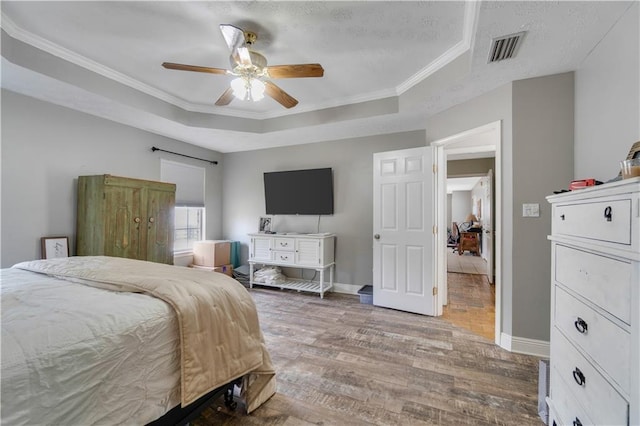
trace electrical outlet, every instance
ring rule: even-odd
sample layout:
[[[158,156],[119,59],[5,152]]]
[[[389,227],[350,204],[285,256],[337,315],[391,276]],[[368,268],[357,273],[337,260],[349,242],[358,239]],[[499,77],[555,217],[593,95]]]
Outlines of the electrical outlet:
[[[522,205],[522,217],[539,217],[540,215],[539,203],[527,203]]]

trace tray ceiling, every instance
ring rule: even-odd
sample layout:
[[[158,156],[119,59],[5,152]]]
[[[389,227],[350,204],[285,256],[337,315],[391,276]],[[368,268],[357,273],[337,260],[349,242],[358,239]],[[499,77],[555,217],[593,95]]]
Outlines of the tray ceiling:
[[[632,2],[363,2],[197,2],[187,1],[137,2],[83,1],[66,2],[48,1],[40,2],[2,1],[2,84],[4,88],[222,152],[227,152],[366,135],[421,129],[427,116],[514,80],[575,70]],[[326,71],[323,78],[278,79],[274,81],[300,102],[289,111],[268,97],[258,103],[234,100],[226,107],[213,105],[228,86],[232,77],[162,69],[163,61],[228,68],[230,55],[217,25],[226,22],[257,33],[258,39],[253,48],[268,58],[270,65],[320,62]],[[527,34],[515,58],[491,64],[486,63],[492,38],[526,30]],[[437,76],[439,85],[428,84]]]

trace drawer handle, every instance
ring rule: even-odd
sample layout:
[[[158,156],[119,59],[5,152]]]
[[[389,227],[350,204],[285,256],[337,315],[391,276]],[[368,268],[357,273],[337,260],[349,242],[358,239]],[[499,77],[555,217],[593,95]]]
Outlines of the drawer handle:
[[[606,221],[611,222],[612,220],[612,210],[611,206],[607,206],[604,211],[604,216],[606,220]]]
[[[284,242],[285,243],[281,242],[280,244],[283,248],[284,247],[288,246],[288,243]]]
[[[574,421],[573,422],[573,426],[583,426],[583,425],[579,419],[579,418],[576,417]]]
[[[288,257],[283,255],[280,256],[281,260],[288,260]]]
[[[587,324],[582,318],[578,317],[574,324],[575,327],[578,331],[579,332],[583,334],[587,332],[588,328],[588,326]]]
[[[576,367],[573,372],[573,375],[574,379],[578,385],[583,386],[585,385],[586,381],[586,379],[584,375],[578,367]]]
[[[560,215],[561,220],[563,220],[564,222],[565,218],[565,214],[561,214],[563,215]]]

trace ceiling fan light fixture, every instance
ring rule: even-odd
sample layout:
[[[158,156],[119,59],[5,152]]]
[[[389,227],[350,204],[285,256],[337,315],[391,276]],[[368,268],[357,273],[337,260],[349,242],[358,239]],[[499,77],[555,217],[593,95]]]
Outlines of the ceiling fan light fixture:
[[[264,98],[265,88],[265,84],[261,80],[257,79],[239,77],[232,80],[230,84],[235,97],[241,100],[251,100],[255,102],[259,101]]]
[[[247,96],[247,91],[245,79],[239,77],[234,79],[233,79],[230,84],[231,88],[233,89],[233,93],[235,97],[241,100],[245,100]]]
[[[265,85],[262,81],[257,79],[252,79],[251,82],[250,92],[252,100],[255,102],[259,101],[264,98],[265,89]]]

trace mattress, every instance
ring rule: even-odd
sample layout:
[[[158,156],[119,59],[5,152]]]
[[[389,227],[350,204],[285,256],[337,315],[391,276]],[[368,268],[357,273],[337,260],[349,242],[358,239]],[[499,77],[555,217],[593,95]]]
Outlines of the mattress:
[[[1,298],[1,423],[10,425],[62,424],[69,425],[110,424],[144,424],[159,417],[180,402],[180,357],[178,324],[174,310],[164,301],[144,294],[103,290],[19,269],[7,269],[0,272]]]

